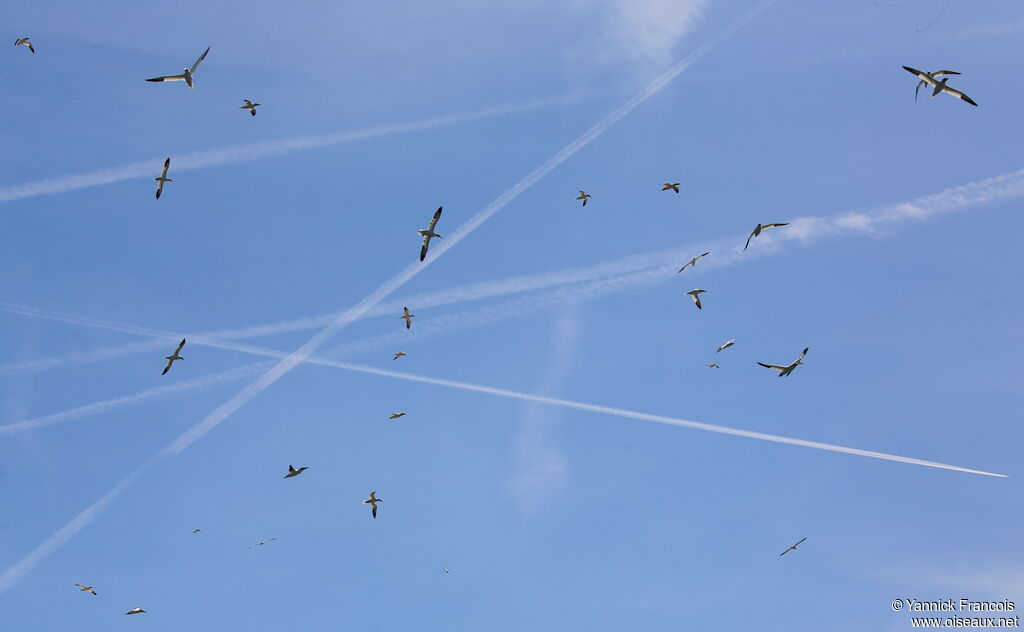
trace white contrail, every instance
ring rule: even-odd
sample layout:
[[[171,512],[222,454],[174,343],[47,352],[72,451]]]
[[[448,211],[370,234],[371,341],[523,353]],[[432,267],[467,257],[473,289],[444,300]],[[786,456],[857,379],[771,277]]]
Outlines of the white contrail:
[[[411,264],[369,296],[341,314],[329,325],[295,351],[289,354],[255,381],[216,409],[196,425],[184,433],[158,454],[153,460],[178,454],[300,363],[306,360],[336,333],[367,312],[442,255],[523,192],[596,138],[604,131],[652,96],[723,39],[745,24],[775,0],[763,0],[760,3],[707,43],[686,57],[633,98],[574,141],[461,226],[429,254],[426,261]],[[41,561],[88,524],[111,501],[147,467],[151,461],[125,479],[98,501],[0,577],[0,594],[15,583]]]
[[[519,399],[527,401],[572,408],[611,415],[669,424],[707,431],[850,454],[990,476],[1006,477],[998,474],[912,458],[769,434],[743,430],[616,408],[595,405],[458,381],[435,378],[341,361],[311,354],[301,361],[306,363],[411,381]],[[287,360],[296,354],[259,346],[227,341],[209,341],[207,345],[267,357]],[[166,449],[169,454],[176,454],[181,448],[176,447]],[[134,330],[132,326],[126,326],[125,330]]]
[[[555,98],[515,105],[491,108],[418,121],[378,126],[362,130],[328,134],[303,136],[264,142],[236,145],[220,149],[204,150],[173,156],[172,168],[176,172],[257,160],[302,150],[334,145],[401,133],[427,130],[502,115],[537,109],[555,104],[569,102],[568,98]],[[155,165],[159,166],[166,156],[153,159],[84,173],[62,176],[16,185],[0,187],[0,203],[53,194],[151,176]]]
[[[50,425],[101,414],[167,395],[205,389],[224,383],[248,377],[266,368],[268,363],[255,363],[199,378],[176,382],[166,385],[146,389],[134,394],[91,403],[58,413],[4,425],[0,425],[0,437],[18,432],[36,429]]]
[[[874,210],[790,219],[790,226],[760,236],[746,253],[739,246],[746,238],[742,235],[640,254],[592,265],[474,283],[386,302],[367,312],[366,317],[397,313],[404,303],[423,309],[552,288],[556,289],[465,312],[443,315],[414,329],[413,337],[472,326],[480,326],[552,309],[568,301],[584,300],[611,292],[637,288],[674,278],[681,261],[696,253],[711,250],[713,255],[685,274],[691,276],[752,258],[777,253],[785,243],[795,241],[805,244],[816,238],[837,238],[853,234],[873,234],[908,221],[920,221],[939,215],[1024,196],[1024,169],[956,186],[903,203],[883,205]],[[181,338],[186,332],[163,332],[0,302],[0,311],[158,338],[40,360],[0,363],[0,375],[11,375],[101,361],[162,348],[167,340]],[[339,315],[334,313],[262,325],[192,334],[189,340],[199,344],[220,339],[239,339],[304,330],[328,323]],[[400,336],[387,334],[347,343],[328,351],[330,355],[354,353],[410,338],[404,330]]]

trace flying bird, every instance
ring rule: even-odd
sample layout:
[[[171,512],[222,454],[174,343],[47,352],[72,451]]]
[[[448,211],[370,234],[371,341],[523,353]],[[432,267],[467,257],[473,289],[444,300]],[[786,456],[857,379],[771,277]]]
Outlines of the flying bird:
[[[375,495],[376,491],[372,491],[369,496],[366,500],[362,501],[362,504],[368,504],[372,506],[371,514],[375,520],[377,513],[377,503],[382,502],[382,499],[376,498]]]
[[[778,377],[783,377],[787,376],[794,371],[796,367],[802,364],[802,360],[808,352],[809,347],[804,349],[797,359],[788,365],[784,366],[774,365],[757,362],[757,364],[763,367],[773,369],[779,371]]]
[[[159,183],[156,192],[156,199],[160,198],[165,182],[172,182],[173,180],[167,177],[166,178],[170,163],[170,158],[166,158],[160,177],[152,178]]]
[[[400,318],[404,319],[406,324],[406,329],[411,329],[411,319],[415,317],[415,314],[410,314],[408,307],[403,307],[403,314]]]
[[[917,92],[921,86],[926,84],[932,86],[934,89],[931,95],[931,99],[943,92],[948,93],[974,106],[978,105],[972,99],[962,92],[946,85],[950,75],[958,75],[962,73],[946,70],[942,70],[929,73],[905,66],[903,66],[904,69],[918,77],[920,79],[915,90],[915,102],[917,98]],[[940,81],[935,78],[944,75],[948,75]]]
[[[698,309],[702,309],[700,298],[698,294],[706,292],[702,289],[695,289],[685,293],[691,296],[695,304]]]
[[[934,80],[937,77],[947,75],[960,75],[961,73],[949,70],[942,70],[931,72],[924,72],[904,66],[903,68],[920,77],[926,76]],[[917,84],[915,90],[915,103],[917,99],[920,87],[927,85],[934,85],[935,81],[929,82],[922,77]]]
[[[788,225],[788,223],[781,223],[761,224],[759,223],[755,228],[748,238],[745,245],[744,250],[745,251],[749,245],[751,239],[760,235],[762,231],[772,228],[777,227]]]
[[[305,470],[309,467],[301,467],[296,469],[291,465],[289,465],[289,470],[287,474],[282,478],[289,478],[297,476]]]
[[[720,368],[720,366],[714,363],[710,364],[705,365],[709,368]]]
[[[89,592],[94,595],[98,595],[92,586],[87,586],[80,584],[75,584],[75,586],[80,587],[80,592],[82,591]]]
[[[241,109],[245,109],[249,110],[252,116],[256,116],[256,108],[262,104],[252,102],[248,99],[244,99],[244,105],[239,107]]]
[[[393,360],[397,360],[399,358],[407,355],[405,352],[401,351],[400,352],[394,353],[394,355]]]
[[[197,69],[210,50],[209,46],[198,58],[191,68],[185,68],[182,74],[176,75],[162,76],[148,79],[145,81],[154,82],[177,81],[184,81],[190,91],[193,87],[193,76]]]
[[[797,550],[797,546],[806,540],[807,538],[805,537],[800,540],[794,544],[792,545],[781,553],[780,552],[780,556],[784,555],[790,551],[795,551]]]
[[[262,546],[277,539],[278,538],[271,538],[266,540],[258,542],[248,547],[250,549],[258,546]]]
[[[688,267],[695,266],[697,261],[710,253],[709,251],[697,256],[693,258],[677,271],[680,273]]]
[[[582,200],[582,206],[585,207],[589,198],[591,197],[591,195],[582,190],[579,191],[580,195],[574,199],[578,200]]]
[[[678,195],[679,191],[679,182],[674,183],[664,182],[661,191],[674,190]]]
[[[178,354],[186,343],[186,339],[183,338],[173,353],[169,356],[164,356],[168,361],[166,366],[162,373],[163,376],[170,370],[172,365],[174,361],[179,360],[184,360],[184,358]]]
[[[202,532],[200,528],[195,528],[192,533],[194,534]]]
[[[448,568],[443,568],[445,569],[441,569],[442,572],[446,574],[450,573]]]
[[[138,607],[132,609],[125,613],[123,614],[128,615],[130,615],[148,612]]]
[[[23,38],[19,38],[15,40],[14,46],[23,45],[27,47],[34,55],[34,48],[30,40],[27,36]]]
[[[720,346],[716,349],[716,353],[717,353],[734,345],[735,344],[735,340],[734,339],[728,341]]]
[[[430,239],[435,237],[440,239],[442,236],[433,231],[442,213],[442,207],[439,207],[435,212],[427,228],[418,230],[418,234],[422,235],[423,239],[420,254],[420,261],[424,260],[428,250]]]
[[[395,419],[399,418],[406,415],[408,413],[404,412],[395,412],[397,413],[392,413],[388,419],[388,420]]]

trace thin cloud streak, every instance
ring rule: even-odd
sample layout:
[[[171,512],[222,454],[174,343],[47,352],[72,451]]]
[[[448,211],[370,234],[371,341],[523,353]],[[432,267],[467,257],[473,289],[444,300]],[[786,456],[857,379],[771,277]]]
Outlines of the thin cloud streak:
[[[1005,475],[918,459],[775,435],[721,426],[603,406],[479,385],[466,382],[429,377],[346,362],[318,356],[310,355],[301,362],[405,380],[441,386],[587,411],[685,427],[712,432],[843,453],[969,473],[1005,478]],[[212,346],[263,356],[287,360],[296,354],[259,346],[221,341]],[[177,454],[180,450],[181,438],[164,449],[167,455]],[[189,431],[181,437],[191,436]]]
[[[367,312],[366,317],[396,313],[402,304],[414,304],[423,309],[551,288],[555,289],[460,313],[442,315],[431,322],[418,325],[411,335],[416,337],[523,317],[561,306],[567,302],[590,299],[611,292],[634,289],[675,278],[680,261],[706,249],[714,254],[686,273],[691,276],[760,256],[778,254],[786,243],[795,241],[805,246],[817,239],[862,234],[873,235],[910,221],[922,221],[937,216],[1024,196],[1024,169],[949,188],[902,203],[883,205],[875,210],[850,212],[829,216],[807,216],[790,219],[790,226],[760,236],[746,253],[739,246],[746,234],[641,254],[587,266],[475,283],[385,303]],[[158,338],[154,341],[145,341],[47,359],[0,364],[0,375],[12,375],[105,360],[160,348],[168,341],[180,339],[186,333],[157,330],[85,318],[0,302],[0,311]],[[303,330],[322,325],[337,317],[336,313],[243,328],[190,335],[190,343],[216,345],[218,339],[237,339]],[[327,352],[331,355],[347,355],[409,339],[410,334],[385,334],[343,344]]]
[[[95,402],[58,413],[8,424],[0,425],[0,437],[14,433],[36,429],[55,424],[93,416],[142,403],[149,400],[169,395],[205,389],[250,376],[266,368],[267,363],[255,363],[207,376],[146,389],[130,395]]]
[[[218,149],[197,151],[173,156],[172,167],[175,172],[253,161],[303,150],[329,146],[401,133],[423,131],[497,116],[538,109],[556,104],[571,102],[566,98],[555,98],[514,105],[491,108],[418,121],[378,126],[356,131],[319,135],[309,135],[264,142],[236,145]],[[50,195],[151,176],[166,156],[153,159],[84,173],[62,176],[16,185],[0,187],[0,204],[44,195]]]
[[[775,0],[764,0],[726,29],[685,58],[626,103],[550,159],[457,229],[422,262],[414,262],[370,295],[342,314],[333,322],[244,389],[223,404],[165,448],[154,459],[178,454],[204,435],[300,363],[307,360],[336,333],[363,315],[446,252],[523,192],[596,138],[604,131],[659,91],[672,80],[726,37],[748,22]],[[103,504],[83,519],[96,505],[74,519],[0,578],[0,594],[83,528],[111,501],[139,474],[148,466],[142,466],[97,502]]]

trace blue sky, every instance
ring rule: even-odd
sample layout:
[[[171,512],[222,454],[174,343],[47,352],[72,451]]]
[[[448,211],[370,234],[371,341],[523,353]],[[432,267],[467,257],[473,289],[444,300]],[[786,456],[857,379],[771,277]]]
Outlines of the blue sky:
[[[181,453],[152,459],[290,352],[416,261],[420,229],[442,203],[441,241],[698,47],[734,26],[756,2],[567,0],[562,2],[247,3],[7,2],[0,9],[11,39],[30,35],[38,53],[10,46],[3,56],[6,143],[0,189],[4,218],[0,287],[0,629],[175,630],[198,624],[226,629],[403,629],[905,630],[911,615],[890,611],[894,598],[1024,600],[1019,464],[1023,295],[1017,270],[1023,194],[1019,83],[1005,80],[1021,50],[1024,8],[1013,2],[771,2],[653,95],[514,199],[317,351],[336,366],[301,363]],[[649,423],[630,411],[874,451],[1009,475],[996,478]],[[341,363],[621,409],[616,415],[348,369]],[[981,104],[977,109],[945,95],[913,101],[914,79],[899,66],[963,71],[950,81]],[[208,45],[194,88],[142,81],[191,64]],[[806,365],[781,381],[754,362],[787,363],[809,345]],[[120,490],[80,531],[71,521],[112,489]],[[791,222],[754,240],[746,254],[736,252],[757,222]],[[157,202],[151,179],[169,155],[173,180]],[[186,359],[162,377],[163,359],[184,333]],[[372,489],[383,499],[376,521],[360,502]],[[418,315],[410,332],[397,319],[402,304]],[[245,97],[264,104],[255,118],[237,108]],[[705,249],[713,253],[680,275],[674,270]],[[289,464],[310,466],[298,479],[280,480]],[[704,287],[700,312],[682,292]],[[680,195],[658,190],[665,180],[682,182]],[[95,585],[99,597],[76,592],[74,583]],[[585,209],[574,199],[581,188],[594,195]],[[797,553],[777,553],[806,536]]]

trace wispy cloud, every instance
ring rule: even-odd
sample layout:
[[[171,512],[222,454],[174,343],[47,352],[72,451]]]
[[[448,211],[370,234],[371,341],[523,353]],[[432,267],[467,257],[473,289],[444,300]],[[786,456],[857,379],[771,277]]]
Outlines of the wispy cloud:
[[[0,426],[0,437],[18,432],[36,429],[55,424],[93,416],[142,403],[149,400],[170,395],[202,390],[251,376],[267,367],[269,363],[254,363],[211,375],[146,389],[130,395],[98,401],[58,413],[7,424]]]
[[[565,457],[550,435],[550,428],[557,419],[552,413],[552,408],[536,402],[529,402],[524,405],[518,430],[513,440],[513,465],[514,471],[509,484],[509,489],[521,509],[528,513],[533,513],[557,501],[565,489],[568,478],[568,469]],[[582,336],[580,330],[581,324],[577,307],[571,306],[561,312],[552,325],[549,344],[551,356],[545,363],[546,368],[538,389],[543,393],[550,393],[560,388],[571,368],[573,359]]]
[[[172,169],[177,172],[259,160],[294,152],[403,133],[422,131],[504,115],[532,110],[570,102],[568,98],[553,98],[512,105],[484,109],[424,120],[378,126],[354,131],[293,137],[264,142],[235,145],[218,149],[196,151],[172,156]],[[77,174],[73,174],[16,185],[0,187],[0,203],[25,199],[39,196],[56,194],[138,178],[151,177],[158,171],[166,156],[159,156],[148,160]]]
[[[773,0],[765,0],[739,18],[729,27],[690,54],[589,130],[569,144],[457,229],[429,254],[425,261],[412,263],[364,299],[346,311],[299,348],[283,357],[278,363],[167,446],[154,459],[176,455],[209,432],[296,366],[309,360],[330,338],[370,310],[448,251],[521,194],[666,86],[669,82],[722,41],[749,21]],[[0,594],[15,583],[50,553],[91,522],[95,515],[125,488],[129,479],[136,477],[134,472],[97,502],[102,503],[98,509],[93,506],[66,525],[40,547],[0,577]]]

